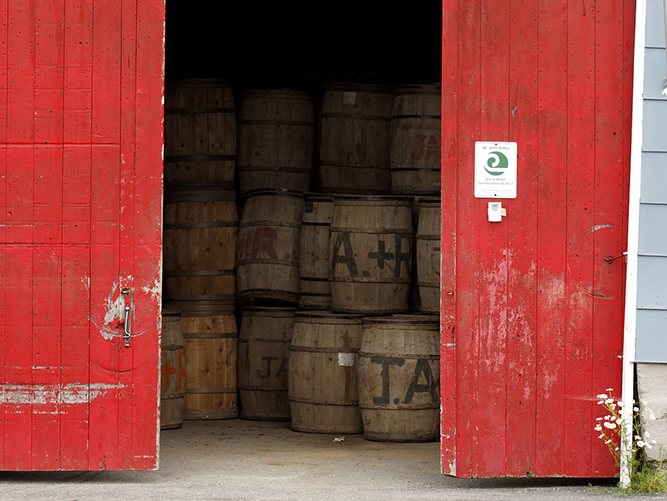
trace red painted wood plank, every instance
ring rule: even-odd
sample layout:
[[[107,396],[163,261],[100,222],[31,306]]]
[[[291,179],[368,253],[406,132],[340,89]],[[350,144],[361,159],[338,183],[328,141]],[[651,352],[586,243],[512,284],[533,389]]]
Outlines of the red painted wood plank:
[[[6,182],[6,149],[0,146],[0,209],[2,212],[0,218],[0,304],[6,305],[7,274],[6,261],[6,226],[7,218],[6,195],[7,191]],[[9,336],[7,326],[7,308],[0,308],[0,383],[4,384],[8,381],[6,367],[6,348]],[[4,388],[0,390],[0,425],[0,469],[5,469],[6,444],[6,430],[5,426],[6,416],[6,394]]]
[[[89,244],[92,222],[91,221],[91,171],[98,170],[92,168],[93,160],[90,146],[70,146],[64,148],[62,183],[62,209],[63,217],[62,235],[63,243],[70,244]]]
[[[0,118],[0,144],[7,144],[7,116],[8,96],[7,92],[8,86],[8,27],[9,23],[8,14],[8,0],[0,0]]]
[[[6,449],[5,466],[7,470],[30,470],[32,466],[32,417],[34,392],[32,388],[33,380],[32,374],[33,342],[32,336],[33,294],[33,247],[25,245],[9,245],[5,247],[6,277],[6,297],[5,308],[13,314],[6,317],[6,331],[12,334],[5,339],[5,358],[7,362],[5,374],[5,445]]]
[[[90,247],[85,245],[63,246],[62,282],[62,312],[61,321],[62,329],[60,353],[61,359],[61,382],[63,387],[72,388],[72,398],[61,403],[60,430],[62,441],[60,450],[62,470],[89,470],[89,446],[88,441],[89,419],[88,398],[84,389],[89,387],[90,345],[89,339],[90,299],[89,279],[91,275],[90,264]]]
[[[132,320],[135,321],[136,308],[142,306],[136,304],[135,278],[136,278],[134,249],[135,240],[136,212],[139,208],[136,201],[135,187],[137,163],[136,156],[137,142],[137,100],[140,90],[137,85],[138,22],[137,2],[126,2],[121,13],[120,55],[123,61],[120,77],[120,112],[121,164],[120,191],[122,195],[120,202],[122,207],[120,222],[121,231],[119,256],[121,287],[132,290],[133,302]],[[123,422],[119,439],[119,448],[125,452],[124,460],[127,468],[132,467],[133,423],[136,418],[132,393],[124,392],[119,395]],[[120,362],[133,368],[135,362],[136,342],[134,345],[124,349],[124,355]],[[128,374],[124,384],[134,387],[138,374]]]
[[[457,418],[456,430],[457,436],[457,453],[456,470],[458,476],[471,476],[473,472],[473,452],[477,450],[475,431],[476,424],[472,418],[474,410],[480,405],[477,388],[479,351],[477,321],[479,317],[477,256],[479,251],[479,231],[475,222],[481,219],[479,204],[473,204],[473,169],[466,168],[474,163],[474,143],[479,134],[481,107],[479,74],[480,68],[480,55],[479,38],[476,34],[479,28],[480,2],[476,0],[459,3],[459,69],[457,75],[459,95],[458,104],[458,115],[467,122],[457,121],[455,125],[458,146],[457,175],[457,219],[456,266],[457,302],[456,310],[457,328],[457,383],[456,396]]]
[[[60,468],[60,428],[59,424],[63,394],[60,375],[61,361],[60,357],[61,337],[60,325],[61,311],[61,285],[60,281],[62,261],[60,245],[36,245],[33,257],[35,274],[32,278],[33,302],[32,345],[32,385],[36,392],[32,412],[32,438],[31,449],[33,470],[56,470]]]
[[[118,144],[120,140],[120,130],[118,126],[120,118],[120,84],[121,67],[125,62],[121,53],[121,38],[122,34],[121,21],[121,9],[126,10],[131,2],[96,2],[93,14],[93,35],[95,47],[103,50],[95,50],[92,56],[93,113],[92,118],[93,142],[97,144]]]
[[[91,326],[90,334],[90,383],[100,389],[100,393],[90,400],[89,407],[90,428],[89,443],[89,468],[93,470],[108,470],[117,469],[123,464],[118,447],[121,411],[118,401],[119,390],[126,390],[120,387],[122,367],[120,360],[124,356],[122,344],[122,304],[119,300],[120,295],[118,246],[109,246],[98,245],[91,246],[90,267]]]
[[[596,119],[595,198],[596,226],[613,225],[593,234],[595,251],[594,264],[594,288],[601,297],[594,302],[593,350],[592,373],[590,392],[591,398],[611,387],[620,388],[621,384],[623,340],[624,285],[625,269],[623,258],[608,264],[604,258],[620,256],[627,248],[623,221],[627,220],[627,210],[623,203],[628,189],[625,166],[629,163],[629,156],[625,156],[622,141],[624,126],[627,122],[624,116],[624,102],[631,99],[631,94],[626,93],[624,78],[625,19],[623,6],[629,2],[618,1],[618,8],[610,10],[599,4],[597,10],[596,50],[598,62],[596,66]],[[592,450],[592,464],[600,467],[593,472],[597,475],[609,475],[618,471],[609,458],[608,451],[595,432],[591,430]],[[599,407],[593,403],[589,420],[592,427],[599,412]],[[615,393],[620,397],[620,390]]]
[[[457,176],[456,169],[458,153],[456,131],[458,103],[458,55],[459,51],[458,28],[458,4],[443,2],[442,75],[442,100],[441,113],[442,131],[441,180],[441,233],[442,237],[441,244],[441,370],[441,464],[443,473],[456,476],[456,402],[457,375],[456,364],[456,237],[456,208]]]
[[[65,37],[64,41],[65,55],[64,126],[64,142],[69,143],[91,143],[92,81],[92,56],[93,50],[92,27],[92,0],[81,1],[71,0],[66,0],[65,9]]]
[[[137,3],[137,50],[136,144],[135,191],[134,248],[135,303],[137,307],[134,317],[136,336],[133,340],[135,365],[141,369],[135,372],[135,385],[132,454],[133,468],[144,469],[157,468],[159,443],[158,412],[159,406],[159,353],[152,348],[160,346],[161,316],[161,227],[162,197],[154,195],[162,193],[163,97],[164,93],[164,35],[163,26],[165,4],[160,0]]]
[[[35,0],[35,8],[38,13],[35,30],[35,117],[35,140],[38,144],[61,143],[63,138],[63,114],[64,104],[62,91],[64,78],[64,55],[63,51],[64,33],[64,0],[51,1],[47,0]]]
[[[510,47],[509,62],[510,92],[509,103],[510,113],[509,138],[518,143],[517,199],[508,201],[509,248],[513,250],[507,256],[509,274],[508,278],[507,381],[507,422],[506,475],[523,476],[534,472],[536,460],[536,390],[537,368],[536,364],[537,300],[535,294],[537,287],[537,202],[538,180],[536,169],[539,139],[538,132],[538,45],[539,21],[537,0],[515,0],[510,3]]]
[[[567,84],[567,49],[566,8],[563,2],[547,1],[539,2],[539,42],[538,57],[540,62],[538,78],[539,93],[538,110],[538,131],[539,137],[537,167],[538,190],[537,195],[538,232],[537,253],[537,307],[536,364],[538,368],[536,383],[536,453],[535,474],[543,476],[553,475],[562,470],[565,452],[562,444],[563,426],[563,409],[565,378],[563,349],[565,326],[564,308],[566,271],[565,228],[564,218],[566,193],[565,187],[567,128],[566,100]]]
[[[28,0],[23,2],[9,2],[7,12],[8,22],[7,51],[8,65],[7,88],[11,96],[7,106],[7,113],[10,118],[11,127],[7,127],[7,143],[32,143],[34,139],[34,119],[35,43],[35,5],[34,0]]]
[[[34,180],[33,192],[34,210],[35,244],[60,245],[62,238],[62,191],[60,187],[62,182],[63,164],[63,157],[61,148],[35,147]]]
[[[478,319],[479,353],[477,388],[479,404],[474,413],[477,440],[473,465],[473,474],[486,477],[506,475],[507,445],[507,366],[508,278],[508,256],[507,252],[511,221],[514,217],[511,200],[503,200],[503,206],[507,208],[509,216],[502,224],[489,223],[486,216],[488,199],[475,199],[479,218],[475,222],[479,229],[478,291],[479,315]],[[480,132],[474,139],[484,141],[506,141],[510,140],[508,127],[510,113],[507,105],[509,97],[509,15],[506,7],[481,2],[480,47],[481,56],[479,78],[481,82],[481,98]],[[484,405],[492,401],[495,405]]]
[[[569,32],[568,57],[569,61],[568,74],[569,89],[568,96],[568,125],[570,132],[568,140],[567,205],[568,278],[567,329],[565,344],[566,387],[564,408],[565,412],[565,443],[567,457],[564,467],[565,474],[572,476],[591,474],[590,441],[592,429],[589,416],[591,409],[588,399],[591,374],[593,311],[593,241],[586,232],[594,223],[594,172],[592,168],[582,169],[581,165],[592,166],[595,161],[594,136],[595,132],[594,101],[596,92],[594,74],[596,62],[595,53],[595,4],[579,5],[573,2],[568,15]]]

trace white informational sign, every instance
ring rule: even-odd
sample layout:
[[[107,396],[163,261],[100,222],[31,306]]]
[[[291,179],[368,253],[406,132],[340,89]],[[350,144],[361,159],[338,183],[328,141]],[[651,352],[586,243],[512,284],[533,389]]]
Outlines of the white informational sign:
[[[475,198],[517,198],[517,142],[475,142],[475,159],[474,194]]]

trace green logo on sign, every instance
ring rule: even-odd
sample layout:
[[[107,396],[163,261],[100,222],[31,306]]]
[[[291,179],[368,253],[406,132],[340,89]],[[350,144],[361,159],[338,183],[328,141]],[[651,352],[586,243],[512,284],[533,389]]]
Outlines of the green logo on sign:
[[[506,170],[508,166],[508,160],[506,156],[502,153],[498,151],[490,152],[489,157],[486,163],[485,169],[488,174],[495,176],[499,176],[503,174]]]

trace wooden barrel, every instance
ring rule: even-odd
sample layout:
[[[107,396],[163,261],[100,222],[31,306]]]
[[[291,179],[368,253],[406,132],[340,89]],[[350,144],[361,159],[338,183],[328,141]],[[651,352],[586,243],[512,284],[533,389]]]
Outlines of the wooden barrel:
[[[302,194],[285,190],[259,190],[248,193],[239,228],[236,265],[237,286],[239,302],[247,305],[298,304],[300,295],[300,263],[299,259],[301,226],[304,208],[304,203]]]
[[[375,194],[390,193],[391,179],[389,159],[390,155],[390,131],[393,100],[393,88],[384,86],[339,84],[327,86],[321,102],[320,119],[319,171],[320,192],[337,193],[366,193]]]
[[[440,382],[439,361],[439,324],[437,315],[396,315],[389,317],[365,318],[363,322],[363,330],[359,360],[358,384],[359,388],[359,403],[363,421],[365,438],[377,441],[410,442],[437,441],[439,437],[440,404],[439,389]]]
[[[305,192],[310,190],[315,148],[315,94],[308,92],[283,89],[279,90],[244,90],[239,111],[238,177],[239,183],[239,193],[243,198],[248,192],[258,189],[277,188]]]
[[[231,81],[223,80],[193,80],[168,81],[165,88],[165,109],[164,132],[165,143],[164,174],[165,187],[188,185],[202,185],[233,186],[237,144],[235,107]]]
[[[330,244],[329,253],[332,306],[333,311],[372,314],[382,314],[408,311],[410,285],[412,281],[413,231],[411,216],[411,203],[409,197],[340,197],[335,198],[332,224],[330,230]]]
[[[419,219],[416,238],[416,268],[417,284],[419,289],[420,305],[421,312],[439,314],[440,310],[440,276],[441,254],[441,231],[440,198],[421,199],[417,204],[419,208]]]
[[[240,418],[255,420],[290,421],[290,414],[288,392],[288,345],[292,337],[294,326],[294,308],[281,308],[254,307],[243,309],[238,350],[238,378],[240,405]]]
[[[162,316],[161,398],[160,429],[172,429],[179,428],[183,425],[184,415],[184,404],[186,389],[186,370],[184,352],[184,342],[181,324],[181,312],[176,310],[162,309]]]
[[[440,84],[428,85],[404,85],[397,88],[394,102],[391,125],[391,152],[390,156],[391,174],[391,192],[397,194],[439,194],[441,182],[441,99]]]
[[[214,188],[197,188],[184,190],[172,190],[165,192],[164,223],[164,281],[165,297],[171,300],[215,300],[234,299],[236,290],[236,281],[234,271],[238,222],[234,191]]]
[[[301,230],[300,259],[300,291],[301,295],[299,306],[304,309],[331,309],[331,290],[329,282],[329,264],[328,260],[329,236],[329,231],[333,215],[334,202],[332,195],[305,194],[305,205]]]
[[[234,311],[206,311],[205,305],[200,311],[183,312],[181,319],[185,349],[186,373],[185,420],[231,419],[238,417],[237,383],[237,354],[238,336]]]
[[[357,377],[357,354],[361,345],[362,325],[360,317],[356,316],[317,311],[299,312],[295,313],[294,332],[289,348],[288,387],[291,415],[291,427],[296,431],[319,433],[361,433],[363,429],[358,402]]]

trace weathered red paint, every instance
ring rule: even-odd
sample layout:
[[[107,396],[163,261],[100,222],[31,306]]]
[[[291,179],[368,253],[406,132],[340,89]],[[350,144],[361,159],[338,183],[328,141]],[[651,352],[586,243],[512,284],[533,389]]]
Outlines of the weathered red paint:
[[[161,232],[164,0],[94,2],[90,0],[0,0],[0,205],[2,209],[0,229],[0,347],[0,470],[63,470],[150,469],[157,468],[158,434]],[[122,338],[122,306],[119,302],[123,288],[129,290],[133,301],[131,347],[125,348]]]
[[[595,396],[612,387],[620,398],[624,287],[623,260],[606,263],[604,257],[621,255],[626,247],[634,21],[635,0],[575,2],[564,0],[443,0],[442,199],[442,345],[441,354],[442,466],[445,473],[463,477],[528,476],[610,477],[617,473],[612,459],[593,427],[602,411]],[[474,141],[514,141],[518,143],[518,198],[502,201],[508,216],[500,223],[487,222],[487,200],[473,198]]]

